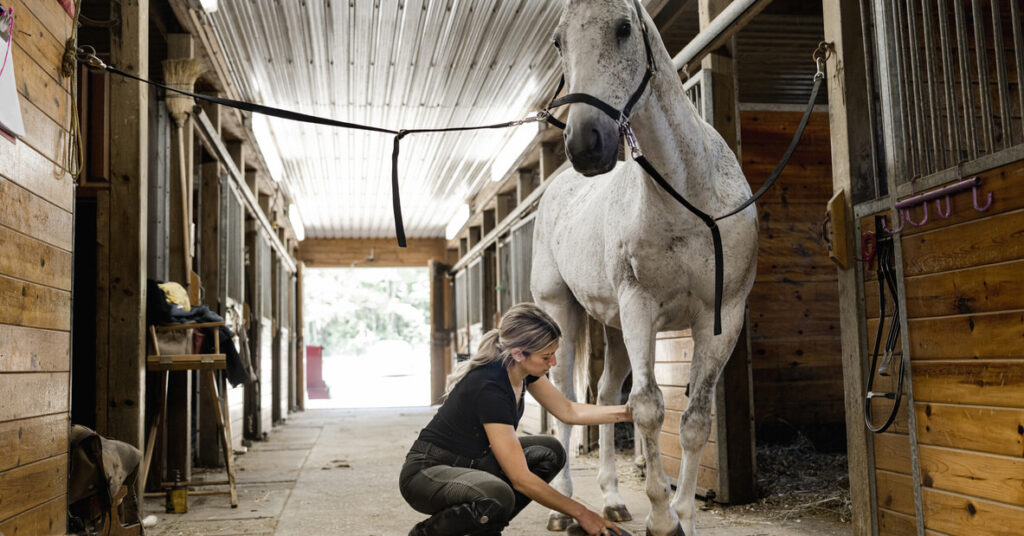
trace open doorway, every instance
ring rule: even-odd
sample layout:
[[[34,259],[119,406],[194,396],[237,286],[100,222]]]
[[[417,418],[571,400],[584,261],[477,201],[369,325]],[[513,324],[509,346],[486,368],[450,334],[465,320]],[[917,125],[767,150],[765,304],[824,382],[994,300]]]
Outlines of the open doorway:
[[[430,404],[430,286],[427,267],[419,268],[315,268],[304,271],[303,291],[305,340],[307,347],[307,408],[348,408],[425,406]]]

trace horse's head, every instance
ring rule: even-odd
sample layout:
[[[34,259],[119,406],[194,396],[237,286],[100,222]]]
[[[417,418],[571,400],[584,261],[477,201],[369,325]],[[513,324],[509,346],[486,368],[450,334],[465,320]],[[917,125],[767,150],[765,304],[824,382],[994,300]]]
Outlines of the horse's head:
[[[616,110],[623,110],[643,80],[647,68],[642,15],[635,0],[568,0],[553,36],[553,44],[558,49],[568,92],[595,97]],[[619,123],[610,117],[611,110],[602,111],[599,107],[578,102],[569,110],[564,136],[567,155],[576,170],[587,177],[609,172],[615,166],[619,142]]]

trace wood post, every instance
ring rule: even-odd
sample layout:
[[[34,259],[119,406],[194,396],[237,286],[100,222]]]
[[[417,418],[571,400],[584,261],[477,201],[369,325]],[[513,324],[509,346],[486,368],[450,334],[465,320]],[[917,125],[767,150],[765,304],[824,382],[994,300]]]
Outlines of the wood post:
[[[716,416],[719,426],[718,446],[719,484],[716,501],[735,504],[749,502],[756,498],[755,481],[756,453],[754,447],[752,384],[747,321],[716,389]],[[710,72],[711,87],[705,89],[712,101],[712,115],[709,120],[739,158],[741,153],[740,147],[737,78],[734,66],[736,47],[735,38],[730,38],[727,44],[705,57],[701,63],[702,68]],[[699,0],[697,6],[702,30],[729,4],[729,0]]]
[[[225,267],[222,263],[220,242],[225,230],[221,226],[221,165],[216,161],[202,164],[200,192],[201,201],[199,267],[205,295],[204,304],[220,314],[224,314],[223,306],[226,298]],[[198,398],[199,426],[197,457],[200,464],[206,467],[219,467],[223,461],[219,445],[219,432],[217,428],[219,406],[212,406],[207,398]],[[211,389],[224,390],[223,374],[203,374],[199,376],[200,392]],[[208,385],[210,378],[214,378],[216,385]]]
[[[104,331],[98,338],[106,338],[108,345],[97,356],[97,431],[101,434],[142,448],[144,426],[145,322],[147,251],[146,247],[148,170],[148,88],[135,81],[119,77],[111,77],[111,101],[117,104],[110,109],[111,134],[110,155],[111,184],[107,198],[103,203],[108,211],[97,234],[105,235],[106,248],[100,248],[99,255],[107,254],[99,264],[108,270],[101,277],[107,279],[108,285],[97,290],[106,306],[98,312],[97,331]],[[111,18],[121,22],[111,28],[111,62],[130,74],[148,76],[149,4],[135,0],[111,0]]]
[[[853,217],[852,202],[863,198],[862,193],[870,191],[874,175],[870,145],[874,137],[870,122],[862,119],[869,116],[860,3],[837,0],[823,0],[824,39],[835,47],[826,67],[832,152],[833,192],[845,190],[847,202],[845,228],[852,231],[858,228]],[[838,275],[847,447],[852,515],[852,533],[857,534],[877,534],[874,494],[872,490],[873,458],[870,440],[863,421],[865,376],[862,356],[867,355],[863,307],[863,289],[859,286],[860,264],[855,262],[849,269],[837,268]],[[850,235],[834,239],[851,240]]]
[[[306,387],[306,367],[304,337],[303,301],[304,283],[304,265],[300,260],[297,264],[295,303],[296,357],[295,389],[297,410],[305,411]]]
[[[431,391],[430,404],[440,404],[444,393],[447,373],[446,359],[448,351],[450,334],[448,324],[448,316],[447,304],[451,301],[446,297],[450,290],[446,274],[449,267],[436,260],[430,260],[428,264],[429,276],[431,286],[430,297],[431,349]]]

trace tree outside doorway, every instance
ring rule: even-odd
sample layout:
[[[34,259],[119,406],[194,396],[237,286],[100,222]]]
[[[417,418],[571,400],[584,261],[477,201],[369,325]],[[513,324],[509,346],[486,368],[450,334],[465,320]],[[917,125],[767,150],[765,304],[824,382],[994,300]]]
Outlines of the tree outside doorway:
[[[429,405],[430,387],[429,311],[430,290],[427,268],[318,268],[304,271],[304,325],[306,345],[322,347],[322,375],[330,394],[328,399],[309,399],[307,408],[345,408],[423,406]]]

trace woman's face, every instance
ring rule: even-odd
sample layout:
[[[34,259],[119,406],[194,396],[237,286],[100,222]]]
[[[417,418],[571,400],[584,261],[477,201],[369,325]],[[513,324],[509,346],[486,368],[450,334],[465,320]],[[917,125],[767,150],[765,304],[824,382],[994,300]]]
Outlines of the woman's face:
[[[555,355],[559,345],[559,341],[557,340],[542,349],[529,355],[522,363],[528,374],[539,377],[547,373],[553,367],[557,364]]]

